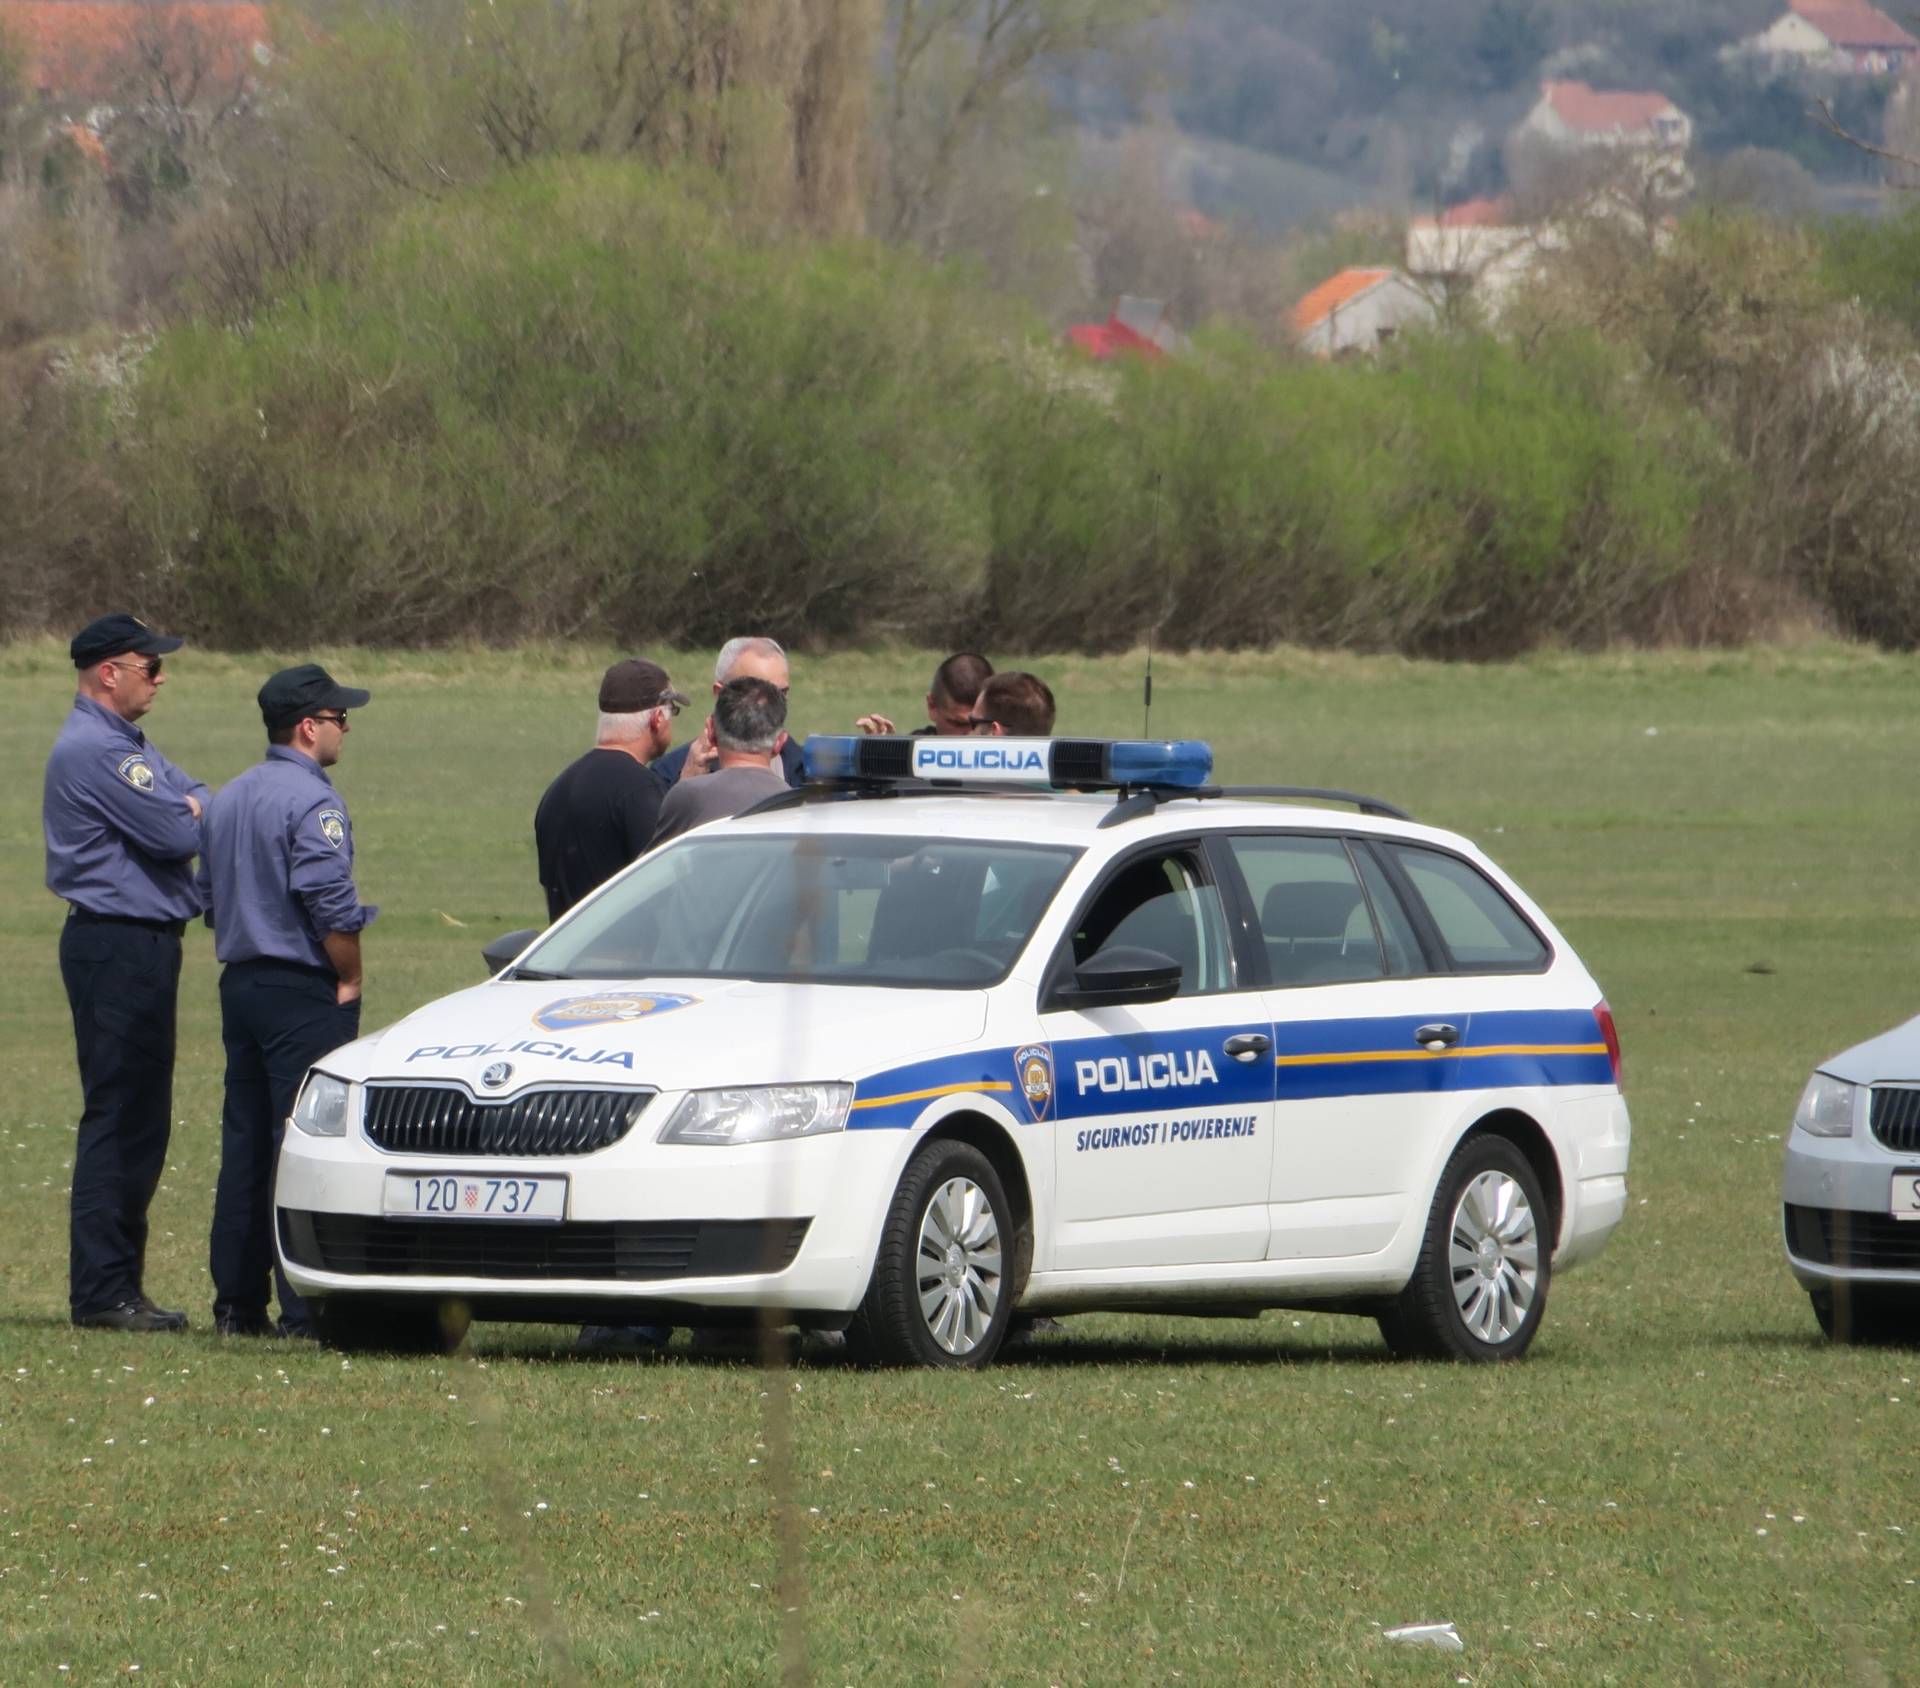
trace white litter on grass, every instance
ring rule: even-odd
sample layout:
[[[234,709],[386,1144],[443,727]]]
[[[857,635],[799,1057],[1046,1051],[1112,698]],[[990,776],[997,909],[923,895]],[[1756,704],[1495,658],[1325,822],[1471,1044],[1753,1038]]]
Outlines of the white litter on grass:
[[[1464,1642],[1451,1621],[1409,1624],[1382,1631],[1382,1639],[1390,1642],[1430,1646],[1443,1651],[1464,1652]]]

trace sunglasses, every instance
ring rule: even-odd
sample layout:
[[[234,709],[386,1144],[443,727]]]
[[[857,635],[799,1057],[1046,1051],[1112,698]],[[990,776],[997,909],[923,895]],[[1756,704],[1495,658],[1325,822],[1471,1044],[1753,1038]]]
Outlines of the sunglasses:
[[[347,726],[348,718],[347,712],[343,711],[337,714],[315,714],[309,718],[316,722],[336,725],[344,730]]]
[[[113,659],[112,666],[138,670],[151,680],[157,678],[162,671],[163,657],[154,656],[143,661],[136,661],[124,659]]]

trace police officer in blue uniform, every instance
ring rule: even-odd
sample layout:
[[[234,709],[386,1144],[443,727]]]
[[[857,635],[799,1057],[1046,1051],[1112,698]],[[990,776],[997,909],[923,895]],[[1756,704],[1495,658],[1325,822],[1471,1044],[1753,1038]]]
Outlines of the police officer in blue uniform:
[[[58,952],[73,1019],[84,1105],[74,1157],[70,1211],[70,1310],[73,1324],[143,1332],[182,1330],[186,1314],[158,1307],[146,1297],[143,1280],[148,1208],[165,1164],[170,1132],[178,982],[184,924],[201,910],[191,864],[199,846],[207,788],[168,762],[137,726],[166,682],[162,660],[183,644],[126,614],[109,614],[82,628],[69,645],[79,691],[46,767],[43,802],[47,886],[70,905]]]
[[[221,1157],[210,1243],[216,1329],[231,1335],[269,1335],[268,1290],[277,1290],[280,1335],[313,1336],[307,1305],[276,1268],[273,1247],[272,1181],[283,1130],[308,1064],[358,1036],[362,985],[361,932],[378,911],[360,900],[353,879],[354,842],[347,808],[325,771],[339,761],[349,714],[370,702],[369,692],[340,685],[319,665],[307,664],[271,675],[257,696],[270,741],[265,758],[222,789],[207,808],[201,875],[222,972],[220,990],[226,1068]]]

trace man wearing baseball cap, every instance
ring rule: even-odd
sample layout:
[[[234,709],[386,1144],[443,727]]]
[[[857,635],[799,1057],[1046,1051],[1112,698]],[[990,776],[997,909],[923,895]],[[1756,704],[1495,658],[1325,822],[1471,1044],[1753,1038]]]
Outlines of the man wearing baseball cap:
[[[274,673],[257,694],[269,741],[265,758],[224,787],[207,807],[201,872],[221,975],[220,994],[226,1065],[221,1157],[210,1244],[216,1329],[227,1335],[313,1336],[309,1310],[274,1264],[271,1197],[273,1174],[283,1130],[308,1065],[359,1035],[363,973],[360,934],[379,912],[360,901],[353,877],[354,839],[347,808],[326,771],[339,761],[352,712],[371,701],[368,691],[341,685],[316,663]],[[279,1326],[268,1320],[269,1289],[278,1291]]]
[[[599,716],[594,746],[560,772],[539,801],[534,824],[540,882],[546,894],[549,920],[553,920],[638,857],[652,840],[666,787],[649,767],[671,744],[672,720],[688,702],[659,665],[643,659],[626,659],[607,668],[598,693]]]
[[[170,1134],[177,995],[183,925],[202,909],[190,865],[199,847],[207,787],[168,762],[137,725],[166,683],[162,661],[184,642],[118,612],[90,622],[70,642],[79,690],[46,767],[43,802],[47,886],[71,906],[59,945],[62,975],[73,1016],[83,1102],[73,1163],[70,1209],[70,1312],[73,1323],[139,1333],[182,1330],[188,1319],[147,1299],[143,1279],[149,1205],[164,1167]]]

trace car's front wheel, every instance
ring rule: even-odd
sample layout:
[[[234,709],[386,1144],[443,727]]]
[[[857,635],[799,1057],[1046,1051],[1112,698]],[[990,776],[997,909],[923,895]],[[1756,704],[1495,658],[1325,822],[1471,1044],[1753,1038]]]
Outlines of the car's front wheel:
[[[1516,1144],[1496,1134],[1465,1138],[1449,1161],[1436,1190],[1418,1262],[1407,1286],[1379,1319],[1382,1335],[1397,1354],[1478,1362],[1517,1359],[1530,1345],[1544,1311],[1549,1282],[1551,1247],[1548,1212],[1533,1168]]]
[[[312,1303],[314,1322],[323,1343],[348,1353],[428,1354],[453,1352],[464,1338],[469,1323],[466,1306],[452,1301],[383,1302],[348,1296]]]
[[[940,1139],[927,1144],[907,1166],[888,1211],[868,1292],[848,1334],[855,1352],[880,1364],[975,1370],[989,1363],[1004,1341],[1011,1313],[1006,1272],[1012,1242],[1011,1215],[999,1176],[986,1157],[967,1143]]]
[[[1842,1284],[1831,1290],[1809,1292],[1811,1305],[1822,1332],[1834,1342],[1859,1345],[1920,1344],[1920,1297],[1890,1295]]]

